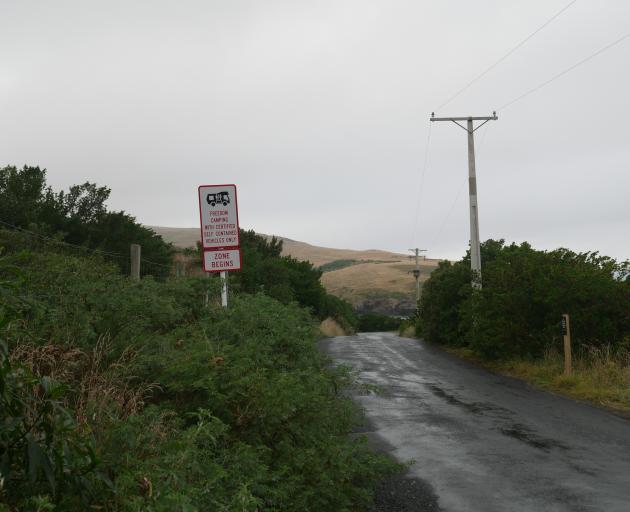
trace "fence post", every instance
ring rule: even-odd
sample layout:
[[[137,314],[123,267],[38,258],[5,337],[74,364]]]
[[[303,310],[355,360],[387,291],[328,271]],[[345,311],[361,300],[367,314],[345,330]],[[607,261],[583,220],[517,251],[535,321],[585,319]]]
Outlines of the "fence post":
[[[184,277],[186,273],[185,265],[185,261],[176,261],[176,277]]]
[[[130,250],[131,252],[131,278],[135,280],[140,280],[140,274],[141,252],[141,246],[138,244],[131,244]]]
[[[571,340],[570,319],[569,314],[562,314],[562,330],[564,345],[564,375],[570,376],[572,372],[572,353]]]

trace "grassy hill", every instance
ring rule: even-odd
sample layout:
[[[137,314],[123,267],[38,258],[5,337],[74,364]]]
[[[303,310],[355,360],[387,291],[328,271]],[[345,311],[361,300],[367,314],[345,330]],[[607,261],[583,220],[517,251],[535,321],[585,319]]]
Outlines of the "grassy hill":
[[[414,266],[414,261],[408,255],[373,249],[369,250],[357,250],[322,247],[278,236],[283,242],[283,254],[292,256],[297,259],[309,261],[323,269],[322,282],[328,291],[351,302],[359,312],[375,312],[383,314],[404,315],[410,314],[415,309],[414,290],[414,280],[410,272]],[[149,226],[167,241],[178,247],[193,247],[201,235],[198,228],[180,228]],[[425,259],[421,264],[421,282],[425,280],[433,269],[437,267],[438,260]]]

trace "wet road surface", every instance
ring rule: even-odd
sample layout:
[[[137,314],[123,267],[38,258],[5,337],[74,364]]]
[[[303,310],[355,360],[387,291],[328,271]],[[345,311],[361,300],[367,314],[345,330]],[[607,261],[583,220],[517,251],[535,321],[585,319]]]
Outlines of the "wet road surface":
[[[493,374],[420,341],[396,336],[389,333],[367,333],[355,336],[331,338],[321,341],[321,348],[331,356],[335,364],[349,364],[358,371],[360,382],[379,386],[378,394],[368,390],[355,392],[355,399],[365,408],[368,424],[364,430],[373,443],[400,461],[416,460],[408,473],[430,489],[442,511],[510,512],[533,511],[585,511],[630,512],[630,421],[599,408],[531,388],[521,381]],[[412,510],[435,510],[433,503]]]

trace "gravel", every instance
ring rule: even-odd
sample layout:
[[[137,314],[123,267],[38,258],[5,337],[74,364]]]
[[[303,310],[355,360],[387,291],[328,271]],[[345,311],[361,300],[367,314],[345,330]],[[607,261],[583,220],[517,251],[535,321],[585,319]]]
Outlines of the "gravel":
[[[439,507],[437,497],[429,484],[418,479],[409,477],[406,473],[402,473],[389,478],[382,482],[377,489],[375,499],[375,504],[370,512],[437,512],[443,509]]]

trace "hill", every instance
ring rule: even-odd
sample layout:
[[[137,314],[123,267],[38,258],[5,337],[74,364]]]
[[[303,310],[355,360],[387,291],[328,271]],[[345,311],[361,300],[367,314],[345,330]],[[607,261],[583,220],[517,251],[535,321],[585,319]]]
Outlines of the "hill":
[[[414,267],[414,261],[408,255],[373,249],[365,250],[340,249],[317,246],[283,237],[279,237],[283,242],[283,255],[288,255],[300,260],[309,261],[323,270],[322,281],[328,292],[343,298],[352,303],[359,313],[373,312],[383,314],[407,316],[415,310],[414,280],[410,272]],[[166,240],[181,248],[195,246],[200,234],[198,228],[178,228],[155,226],[148,226]],[[433,269],[437,267],[438,260],[425,259],[421,264],[421,283],[425,280]]]

